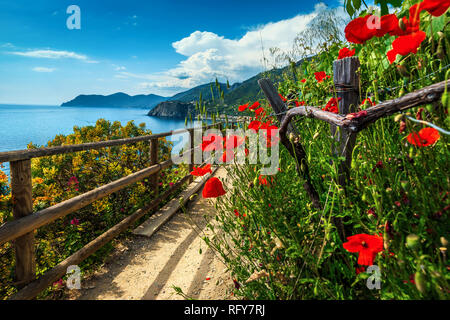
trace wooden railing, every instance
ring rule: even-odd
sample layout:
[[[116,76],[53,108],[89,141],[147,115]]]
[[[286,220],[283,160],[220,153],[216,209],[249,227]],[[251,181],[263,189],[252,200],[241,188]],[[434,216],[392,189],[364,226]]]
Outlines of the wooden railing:
[[[160,171],[173,165],[173,159],[158,163],[158,138],[189,132],[190,136],[191,148],[182,155],[190,155],[189,171],[193,171],[194,161],[194,151],[200,147],[194,147],[194,130],[200,128],[189,128],[169,132],[122,139],[71,145],[4,152],[0,152],[0,162],[10,162],[11,189],[13,209],[13,221],[7,222],[0,226],[0,245],[13,240],[16,260],[15,267],[16,286],[21,289],[9,299],[33,299],[43,290],[66,274],[67,268],[72,265],[77,265],[128,228],[147,213],[155,208],[188,181],[192,181],[192,177],[189,173],[164,193],[159,195],[149,204],[130,215],[57,265],[36,280],[35,242],[34,235],[35,230],[86,206],[145,178],[150,178],[153,190],[158,190],[159,183],[157,175]],[[47,208],[33,212],[32,197],[32,185],[31,162],[32,158],[49,156],[130,144],[149,140],[150,146],[150,163],[149,167]],[[215,127],[223,131],[223,122],[218,122],[201,128],[208,129]]]

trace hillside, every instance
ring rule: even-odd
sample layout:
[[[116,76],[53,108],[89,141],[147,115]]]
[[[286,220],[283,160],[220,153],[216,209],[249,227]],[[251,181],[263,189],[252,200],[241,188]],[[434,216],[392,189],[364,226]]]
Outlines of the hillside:
[[[139,95],[131,96],[124,93],[121,92],[105,96],[103,95],[80,95],[75,98],[74,99],[64,103],[60,106],[75,106],[98,107],[130,107],[151,108],[158,104],[158,103],[165,100],[168,98],[157,95],[152,94],[146,95]]]
[[[218,83],[218,85],[214,82],[203,84],[183,92],[178,93],[171,97],[164,97],[152,94],[131,96],[121,92],[106,96],[102,95],[80,95],[70,101],[64,103],[60,106],[112,107],[137,107],[150,109],[149,115],[156,116],[168,116],[163,114],[168,114],[163,109],[170,106],[173,107],[173,104],[165,104],[161,102],[174,101],[184,103],[192,103],[199,100],[201,96],[209,111],[214,113],[218,111],[223,114],[235,114],[237,105],[253,101],[262,97],[262,94],[257,81],[264,77],[269,77],[274,81],[281,80],[281,74],[289,68],[287,67],[279,69],[274,69],[270,71],[260,73],[240,83],[235,83],[228,88],[226,83]],[[184,104],[180,104],[176,109],[179,113],[171,111],[169,113],[179,117],[184,117],[186,113],[178,108]],[[224,100],[219,99],[220,93],[219,86],[224,94]],[[213,91],[214,99],[212,97],[211,91]],[[300,61],[296,63],[298,65],[303,61]]]

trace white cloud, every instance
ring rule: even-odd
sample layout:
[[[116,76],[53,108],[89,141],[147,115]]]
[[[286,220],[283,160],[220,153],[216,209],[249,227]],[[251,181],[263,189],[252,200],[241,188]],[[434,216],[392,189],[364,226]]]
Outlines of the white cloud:
[[[310,21],[316,17],[318,13],[327,6],[320,2],[312,13],[300,14],[292,18],[265,24],[248,31],[245,35],[237,39],[229,39],[214,33],[206,31],[195,31],[188,36],[172,44],[176,52],[186,57],[178,66],[161,74],[139,78],[150,80],[156,76],[159,80],[140,83],[140,87],[149,89],[154,88],[189,88],[212,81],[217,77],[222,81],[228,79],[231,83],[244,80],[264,70],[263,56],[269,56],[268,48],[277,47],[284,51],[291,51],[294,40],[298,33],[305,29]]]
[[[32,51],[23,52],[17,51],[13,52],[9,52],[10,54],[27,57],[36,58],[58,59],[65,58],[69,58],[74,59],[81,60],[87,63],[97,63],[97,61],[90,60],[87,56],[82,54],[78,54],[74,52],[65,51],[45,50],[30,50]]]
[[[5,43],[0,46],[2,48],[15,48],[15,46],[11,43],[7,42],[9,43]]]
[[[55,68],[39,67],[34,67],[32,70],[36,72],[39,72],[50,73],[56,70]]]

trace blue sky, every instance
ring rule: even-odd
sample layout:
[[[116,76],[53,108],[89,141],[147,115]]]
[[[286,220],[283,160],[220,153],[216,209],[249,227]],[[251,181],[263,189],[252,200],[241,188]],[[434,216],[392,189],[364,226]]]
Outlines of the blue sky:
[[[261,40],[267,55],[268,48],[275,46],[286,49],[292,45],[292,40],[325,4],[330,7],[339,7],[339,0],[312,1],[194,1],[141,1],[129,0],[94,1],[70,0],[22,1],[0,0],[0,103],[37,104],[58,105],[80,94],[109,94],[120,91],[133,95],[151,93],[169,96],[197,85],[211,81],[217,76],[221,81],[229,79],[231,83],[244,80],[263,70]],[[66,25],[68,5],[78,5],[81,11],[81,30],[69,30]]]

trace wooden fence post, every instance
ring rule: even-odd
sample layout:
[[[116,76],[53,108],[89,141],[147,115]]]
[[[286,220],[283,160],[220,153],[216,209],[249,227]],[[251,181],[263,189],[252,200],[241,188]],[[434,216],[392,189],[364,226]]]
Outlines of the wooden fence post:
[[[32,203],[32,188],[31,165],[31,160],[22,160],[18,161],[10,161],[11,185],[12,189],[11,192],[13,201],[13,216],[15,220],[17,220],[28,215],[32,214],[33,210]],[[16,264],[15,269],[16,285],[19,289],[35,279],[36,275],[35,248],[34,231],[32,231],[14,240],[14,244]]]
[[[193,128],[188,130],[190,135],[190,150],[191,148],[190,155],[190,163],[188,167],[189,173],[193,171],[194,169],[195,155],[194,146],[195,148],[194,134],[194,130]],[[193,180],[193,177],[192,174],[189,181],[190,184]]]
[[[358,57],[350,57],[334,61],[333,65],[334,83],[336,89],[337,97],[340,98],[339,105],[339,113],[344,115],[350,113],[356,112],[357,107],[360,101],[359,94],[359,90],[360,78],[359,74],[360,62]],[[356,137],[356,133],[344,130],[333,125],[331,125],[331,132],[338,144],[338,148],[333,150],[336,155],[345,157],[345,160],[339,164],[339,176],[338,181],[340,185],[344,186],[349,178],[352,154],[355,145]]]
[[[150,140],[150,166],[158,163],[158,157],[159,141],[157,138],[155,139]],[[158,172],[154,174],[149,178],[154,191],[155,192],[155,196],[158,195],[159,191],[159,177],[160,173]]]

